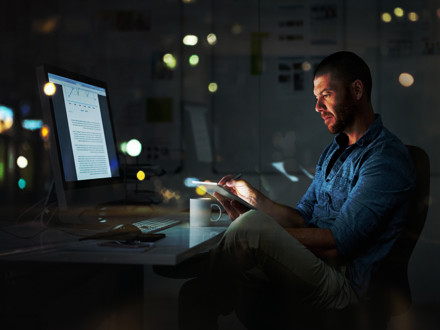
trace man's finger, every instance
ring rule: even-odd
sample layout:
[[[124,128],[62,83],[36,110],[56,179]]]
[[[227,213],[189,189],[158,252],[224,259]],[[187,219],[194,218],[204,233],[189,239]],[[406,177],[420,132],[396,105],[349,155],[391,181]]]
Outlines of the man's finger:
[[[249,208],[245,206],[239,202],[234,200],[231,201],[231,206],[235,209],[241,214],[245,213],[245,212],[249,211]]]
[[[214,197],[218,200],[225,210],[229,216],[231,220],[235,220],[240,214],[231,204],[231,200],[217,193],[214,193]]]

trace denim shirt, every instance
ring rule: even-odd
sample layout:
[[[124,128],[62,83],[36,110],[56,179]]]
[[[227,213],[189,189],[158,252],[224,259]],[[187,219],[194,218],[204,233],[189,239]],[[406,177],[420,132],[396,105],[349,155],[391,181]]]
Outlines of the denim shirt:
[[[383,126],[380,115],[376,115],[375,121],[358,141],[344,150],[326,176],[328,166],[333,154],[343,147],[347,137],[341,132],[324,151],[320,157],[313,182],[297,206],[298,211],[302,214],[308,226],[330,229],[334,237],[339,255],[346,260],[346,275],[356,293],[361,297],[367,297],[371,279],[383,258],[387,255],[402,229],[406,217],[408,201],[415,184],[415,173],[413,164],[405,145]]]

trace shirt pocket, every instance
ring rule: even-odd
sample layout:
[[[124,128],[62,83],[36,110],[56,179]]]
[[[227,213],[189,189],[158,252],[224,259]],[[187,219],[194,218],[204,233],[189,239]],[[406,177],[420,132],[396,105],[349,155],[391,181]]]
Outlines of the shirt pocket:
[[[328,203],[329,212],[334,214],[336,217],[335,213],[339,213],[342,207],[346,201],[351,191],[351,180],[337,175],[329,182],[327,182],[327,189],[325,189],[326,199]]]

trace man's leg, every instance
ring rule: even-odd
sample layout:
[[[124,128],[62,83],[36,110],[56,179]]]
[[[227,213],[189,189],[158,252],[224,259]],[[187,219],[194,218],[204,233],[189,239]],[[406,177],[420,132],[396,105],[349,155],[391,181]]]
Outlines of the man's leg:
[[[324,262],[289,234],[273,219],[258,211],[249,211],[238,218],[231,224],[217,247],[211,253],[210,275],[216,277],[226,276],[239,277],[255,269],[264,274],[270,282],[275,283],[292,297],[295,302],[317,308],[343,308],[356,300],[355,295],[344,275]]]
[[[340,273],[317,257],[288,233],[277,223],[272,219],[259,211],[249,211],[235,220],[230,226],[217,247],[210,251],[207,261],[210,265],[203,265],[203,271],[200,279],[195,279],[188,282],[182,287],[179,298],[179,318],[181,329],[209,329],[215,327],[218,316],[234,307],[238,295],[240,300],[242,288],[250,283],[260,284],[269,281],[282,291],[284,299],[291,300],[292,305],[299,305],[317,308],[343,308],[356,300],[355,295],[344,275]]]

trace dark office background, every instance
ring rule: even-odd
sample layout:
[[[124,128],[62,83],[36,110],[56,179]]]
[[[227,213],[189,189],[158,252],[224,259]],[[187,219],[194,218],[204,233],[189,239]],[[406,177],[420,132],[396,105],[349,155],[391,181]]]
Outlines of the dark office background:
[[[330,53],[344,49],[356,52],[369,63],[373,77],[373,106],[381,114],[385,125],[406,143],[421,146],[431,157],[431,194],[429,214],[424,230],[411,260],[409,273],[414,302],[410,311],[399,319],[409,329],[434,329],[440,322],[436,312],[440,305],[440,226],[438,221],[439,173],[439,155],[437,143],[440,132],[440,111],[438,99],[438,84],[440,72],[440,2],[431,0],[356,1],[352,0],[285,0],[281,1],[259,0],[145,0],[13,1],[3,0],[0,4],[0,133],[0,163],[1,219],[4,224],[46,196],[52,180],[48,150],[49,146],[40,129],[30,130],[22,126],[23,120],[42,119],[35,69],[37,65],[47,63],[107,81],[118,145],[131,139],[140,140],[143,152],[136,158],[127,156],[127,162],[160,165],[167,174],[141,184],[163,195],[164,202],[184,207],[193,190],[184,185],[187,176],[215,180],[228,173],[241,173],[273,199],[294,206],[310,182],[314,165],[323,147],[332,140],[314,109],[312,67]],[[185,45],[182,40],[189,35],[198,37],[196,45]],[[29,163],[24,169],[17,166],[18,156],[24,156]],[[161,281],[170,302],[173,297],[168,282]],[[164,300],[159,291],[146,288],[153,297]],[[290,178],[275,167],[281,163]],[[14,120],[11,124],[7,108],[12,110]]]

